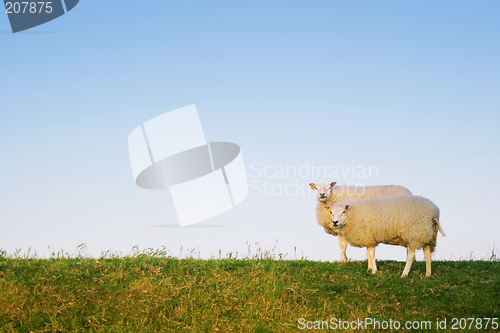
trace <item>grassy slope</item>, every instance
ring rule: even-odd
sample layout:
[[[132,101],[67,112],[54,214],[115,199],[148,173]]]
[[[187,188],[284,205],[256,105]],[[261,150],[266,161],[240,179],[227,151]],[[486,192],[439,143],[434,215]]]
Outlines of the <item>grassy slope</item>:
[[[236,260],[232,259],[208,260],[162,258],[140,255],[135,257],[103,259],[80,258],[48,259],[15,259],[0,256],[0,332],[147,332],[178,331],[189,328],[196,332],[256,332],[297,331],[298,319],[303,317],[309,320],[328,320],[332,317],[351,320],[373,316],[379,320],[430,320],[435,325],[436,318],[448,318],[448,325],[452,317],[500,317],[500,261],[479,261],[433,262],[433,277],[425,278],[424,262],[415,262],[408,278],[399,279],[404,262],[378,261],[380,272],[373,276],[366,272],[366,262],[351,262],[344,264],[299,260],[291,261],[264,259]]]

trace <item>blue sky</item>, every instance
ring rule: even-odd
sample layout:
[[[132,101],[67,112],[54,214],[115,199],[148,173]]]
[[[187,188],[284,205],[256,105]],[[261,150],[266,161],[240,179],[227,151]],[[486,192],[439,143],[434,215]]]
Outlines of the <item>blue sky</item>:
[[[434,201],[441,209],[441,220],[448,237],[439,239],[435,258],[484,257],[500,244],[496,205],[499,182],[500,67],[499,2],[487,1],[344,1],[108,1],[82,0],[72,11],[55,20],[25,32],[11,34],[7,15],[0,16],[0,174],[0,247],[10,252],[31,247],[44,255],[49,247],[72,252],[79,243],[87,243],[89,254],[96,255],[109,249],[127,252],[136,244],[141,248],[165,246],[175,252],[182,248],[197,248],[205,258],[216,252],[243,251],[247,243],[273,246],[277,238],[281,251],[291,253],[293,246],[315,260],[334,260],[340,257],[336,238],[326,235],[315,221],[314,200],[306,194],[265,196],[252,194],[237,208],[205,222],[222,228],[195,229],[154,228],[150,225],[170,225],[178,222],[168,191],[149,191],[135,187],[128,157],[127,137],[136,126],[160,114],[189,104],[196,104],[207,140],[235,142],[241,146],[250,180],[261,186],[266,179],[270,184],[304,184],[323,181],[366,185],[399,184]],[[310,177],[255,178],[254,168],[297,167],[305,165],[349,167],[377,166],[379,177],[326,179]],[[377,258],[404,259],[404,248],[381,246]],[[364,250],[348,249],[348,257],[364,259]]]

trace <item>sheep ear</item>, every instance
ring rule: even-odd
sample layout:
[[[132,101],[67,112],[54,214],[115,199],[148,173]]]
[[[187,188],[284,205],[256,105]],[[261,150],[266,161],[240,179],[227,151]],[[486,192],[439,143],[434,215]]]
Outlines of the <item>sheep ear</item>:
[[[327,214],[330,214],[331,212],[331,207],[329,206],[325,206],[324,209]]]
[[[313,183],[308,184],[310,185],[310,189],[313,190],[317,189],[316,188],[316,185]]]
[[[336,182],[332,182],[330,185],[331,189],[332,188],[337,184]]]
[[[347,204],[346,206],[345,204],[345,208],[346,210],[350,209],[351,205]]]

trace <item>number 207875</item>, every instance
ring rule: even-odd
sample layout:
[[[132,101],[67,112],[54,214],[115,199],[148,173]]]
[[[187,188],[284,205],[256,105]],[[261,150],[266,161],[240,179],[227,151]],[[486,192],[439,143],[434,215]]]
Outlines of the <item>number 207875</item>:
[[[50,13],[53,11],[51,6],[52,2],[6,2],[6,13],[9,14],[28,13],[35,14],[44,12],[46,13]]]

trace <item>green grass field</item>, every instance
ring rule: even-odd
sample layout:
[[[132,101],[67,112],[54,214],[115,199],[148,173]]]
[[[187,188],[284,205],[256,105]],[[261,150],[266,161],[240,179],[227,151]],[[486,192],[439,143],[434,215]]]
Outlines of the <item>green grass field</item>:
[[[299,331],[299,325],[314,327],[314,321],[328,321],[333,318],[349,321],[372,319],[381,322],[399,321],[402,326],[407,321],[430,321],[432,328],[419,331],[454,332],[489,332],[500,331],[491,320],[485,329],[486,319],[480,321],[466,321],[467,328],[452,330],[453,318],[500,318],[500,263],[497,259],[478,261],[433,261],[433,276],[425,278],[425,262],[415,262],[407,279],[399,278],[405,262],[378,261],[380,271],[374,275],[367,273],[367,261],[354,261],[346,263],[332,263],[303,260],[275,260],[269,257],[246,259],[223,259],[203,260],[190,258],[178,259],[155,253],[145,253],[127,256],[95,259],[80,256],[43,259],[9,256],[4,253],[0,255],[0,332],[178,332],[190,330],[194,332],[266,332]],[[342,332],[363,331],[399,331],[394,329],[383,330],[369,326],[362,330],[343,329]],[[436,319],[447,320],[447,329],[436,330]],[[336,330],[305,329],[301,331],[332,331]]]

